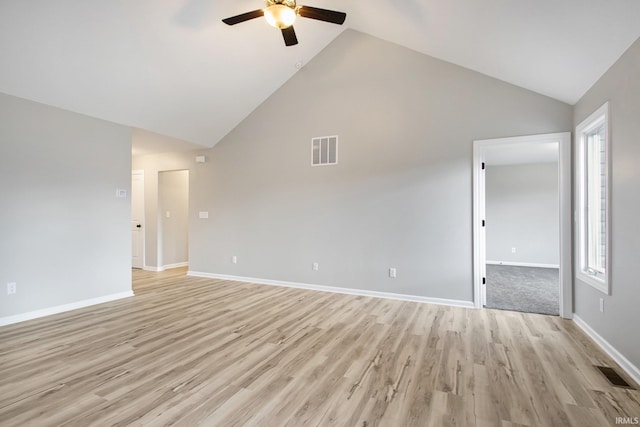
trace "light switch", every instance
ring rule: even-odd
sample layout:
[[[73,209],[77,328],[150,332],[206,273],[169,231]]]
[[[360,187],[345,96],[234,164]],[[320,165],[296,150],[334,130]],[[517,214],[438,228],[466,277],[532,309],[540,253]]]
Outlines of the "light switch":
[[[166,211],[166,218],[170,218],[171,216],[171,215],[170,211]]]
[[[208,212],[206,211],[200,211],[199,214],[199,218],[202,219],[207,219],[208,217]]]

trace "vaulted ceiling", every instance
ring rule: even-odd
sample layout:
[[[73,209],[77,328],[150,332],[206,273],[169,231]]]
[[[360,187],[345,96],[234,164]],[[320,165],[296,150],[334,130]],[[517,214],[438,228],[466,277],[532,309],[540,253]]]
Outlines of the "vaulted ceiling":
[[[294,25],[300,44],[285,48],[281,34],[260,18],[231,27],[222,23],[220,19],[263,7],[262,0],[114,0],[98,1],[76,0],[3,0],[0,4],[0,92],[6,93],[137,128],[145,135],[159,134],[204,146],[213,146],[345,29],[353,29],[468,68],[571,104],[576,102],[640,35],[640,2],[636,0],[367,0],[304,0],[302,4],[347,12],[347,20],[343,26],[299,18]],[[290,115],[285,106],[279,114]]]

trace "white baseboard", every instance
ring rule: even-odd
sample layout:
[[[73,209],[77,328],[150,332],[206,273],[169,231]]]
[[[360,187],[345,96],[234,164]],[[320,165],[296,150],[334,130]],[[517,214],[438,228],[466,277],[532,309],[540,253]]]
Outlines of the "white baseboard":
[[[574,313],[573,320],[577,326],[581,329],[601,347],[637,384],[640,384],[640,369],[632,363],[614,347],[593,329],[582,319],[578,315]]]
[[[188,262],[181,262],[179,263],[169,264],[158,267],[152,266],[144,266],[142,270],[149,271],[159,272],[164,271],[170,269],[188,266]]]
[[[189,265],[188,262],[179,262],[181,263],[176,263],[164,265],[160,268],[163,269],[158,271],[162,271],[175,268],[184,267]]]
[[[497,261],[492,261],[486,260],[486,264],[494,265],[517,266],[528,267],[551,268],[559,268],[559,264],[549,264],[537,263],[519,262]]]
[[[0,318],[0,326],[8,325],[47,316],[73,310],[120,299],[134,296],[133,290],[109,295],[57,306],[6,317]]]
[[[275,280],[247,277],[218,274],[193,271],[188,271],[188,276],[209,278],[244,282],[260,284],[303,289],[352,295],[365,296],[398,300],[452,306],[468,308],[474,308],[473,301],[466,301],[426,297],[375,291],[310,284]]]

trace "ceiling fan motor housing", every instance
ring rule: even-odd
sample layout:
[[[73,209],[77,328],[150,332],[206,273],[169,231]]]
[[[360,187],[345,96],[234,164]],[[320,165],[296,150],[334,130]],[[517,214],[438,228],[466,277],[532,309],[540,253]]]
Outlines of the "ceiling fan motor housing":
[[[294,0],[265,0],[266,5],[267,7],[275,5],[281,5],[286,6],[290,8],[295,8],[296,6],[296,1]]]

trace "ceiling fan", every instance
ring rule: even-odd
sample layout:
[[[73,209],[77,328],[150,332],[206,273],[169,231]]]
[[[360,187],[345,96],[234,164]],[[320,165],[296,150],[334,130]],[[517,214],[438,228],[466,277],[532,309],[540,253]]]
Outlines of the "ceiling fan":
[[[318,8],[308,6],[296,5],[296,0],[265,0],[267,6],[263,9],[259,9],[221,20],[228,25],[233,25],[263,16],[270,25],[281,30],[286,47],[299,44],[293,27],[293,24],[297,16],[328,22],[340,25],[343,24],[346,18],[346,13],[342,12]]]

